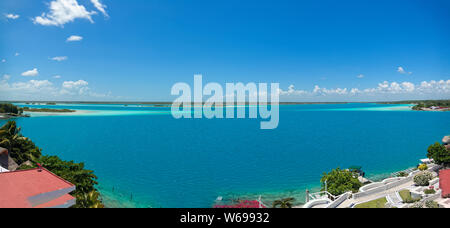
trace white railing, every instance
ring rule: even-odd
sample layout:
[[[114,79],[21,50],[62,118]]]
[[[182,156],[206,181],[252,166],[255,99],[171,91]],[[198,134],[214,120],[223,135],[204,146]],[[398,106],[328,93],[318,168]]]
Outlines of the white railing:
[[[320,199],[325,197],[333,201],[337,198],[337,197],[330,193],[326,191],[320,191],[322,192],[310,193],[306,196],[308,197],[308,201],[311,200]]]
[[[330,204],[326,207],[329,208],[336,208],[346,200],[350,198],[352,194],[352,192],[347,192],[341,195],[335,200]]]

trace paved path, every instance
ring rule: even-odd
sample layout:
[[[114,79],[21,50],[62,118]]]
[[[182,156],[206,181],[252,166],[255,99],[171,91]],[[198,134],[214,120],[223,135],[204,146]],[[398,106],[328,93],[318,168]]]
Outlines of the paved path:
[[[340,205],[339,204],[338,208],[346,208],[351,207],[349,206],[353,204],[356,205],[361,203],[370,201],[385,197],[390,194],[395,194],[395,192],[400,191],[409,187],[413,185],[414,184],[413,181],[410,181],[404,184],[393,188],[383,192],[377,193],[371,195],[356,199],[356,200],[352,198],[345,201]]]

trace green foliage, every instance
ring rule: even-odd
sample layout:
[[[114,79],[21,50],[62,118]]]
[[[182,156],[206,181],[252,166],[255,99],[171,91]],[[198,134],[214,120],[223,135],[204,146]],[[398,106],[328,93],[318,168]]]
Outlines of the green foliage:
[[[416,103],[417,105],[413,107],[413,110],[420,110],[423,108],[428,108],[434,106],[438,106],[443,108],[450,107],[450,100],[425,100],[423,101],[412,101],[412,103]]]
[[[437,192],[433,189],[428,189],[424,190],[424,193],[428,195],[433,194],[435,194]]]
[[[96,192],[95,185],[99,183],[96,182],[97,177],[94,175],[93,171],[85,169],[84,163],[75,163],[72,161],[64,161],[59,158],[55,156],[43,156],[39,159],[39,163],[44,167],[55,174],[68,181],[76,185],[76,190],[72,193],[77,199],[77,203],[76,207],[90,208],[97,204],[102,203],[98,200],[98,196],[92,192]]]
[[[429,158],[433,159],[436,164],[442,165],[446,165],[446,166],[450,165],[450,151],[445,148],[446,147],[440,144],[441,143],[436,142],[436,143],[430,146],[429,145],[428,151],[428,155],[427,153],[428,158]]]
[[[411,207],[410,205],[410,208],[415,208],[416,209],[420,208],[424,208],[424,204],[420,202],[418,202],[414,203]]]
[[[418,169],[421,171],[423,171],[428,170],[428,166],[426,164],[423,164],[419,165]]]
[[[5,113],[20,114],[22,113],[22,109],[21,109],[14,105],[9,103],[4,103],[0,104],[0,113]]]
[[[284,198],[286,199],[276,200],[273,202],[273,208],[292,208],[293,204],[293,203],[295,200],[295,198]]]
[[[23,111],[28,112],[41,112],[58,113],[67,113],[76,112],[75,110],[65,109],[57,109],[41,108],[33,108],[25,107],[24,106]]]
[[[23,137],[20,132],[22,129],[18,128],[15,121],[8,121],[5,125],[0,128],[0,146],[8,149],[10,155],[19,165],[24,162],[29,161],[33,161],[41,156],[41,149],[36,146],[32,141],[27,138]]]
[[[427,186],[429,185],[429,181],[432,180],[433,177],[431,173],[426,171],[418,174],[414,177],[414,183],[418,186]]]
[[[437,202],[429,200],[430,201],[427,201],[425,202],[425,206],[428,208],[439,208],[439,204]]]
[[[336,196],[340,195],[348,191],[357,192],[362,185],[354,173],[346,170],[342,170],[339,168],[337,168],[328,173],[324,173],[321,179],[322,187],[322,191],[325,191],[325,181],[327,184],[327,191],[332,194]]]
[[[403,200],[403,203],[408,204],[419,202],[421,200],[420,198],[416,199],[415,199],[410,196]]]
[[[387,201],[386,197],[378,199],[375,200],[360,204],[356,205],[355,208],[385,208],[387,203]]]
[[[402,171],[398,173],[397,177],[407,177],[408,175],[406,172]]]
[[[420,201],[420,198],[414,199],[414,197],[413,199],[409,190],[403,190],[399,192],[400,197],[401,196],[403,203],[407,204],[414,203]]]
[[[31,165],[23,165],[19,167],[20,170],[24,170],[36,167],[36,163],[39,163],[51,172],[72,183],[76,186],[76,190],[71,193],[78,200],[74,207],[81,208],[101,208],[103,205],[100,199],[100,195],[95,187],[97,178],[94,174],[93,171],[85,169],[84,163],[76,163],[72,161],[64,161],[55,156],[42,156],[41,149],[36,146],[31,140],[22,136],[20,132],[22,130],[16,126],[16,121],[8,121],[4,126],[0,128],[0,147],[7,148],[12,159],[16,161],[19,165],[27,161],[31,161]]]

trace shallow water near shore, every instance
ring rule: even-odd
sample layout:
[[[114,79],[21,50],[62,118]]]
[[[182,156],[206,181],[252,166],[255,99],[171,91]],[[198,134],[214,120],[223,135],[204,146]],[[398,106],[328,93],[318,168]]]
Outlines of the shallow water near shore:
[[[66,108],[78,111],[64,115],[55,115],[47,113],[32,113],[33,117],[16,119],[24,135],[31,138],[47,155],[57,155],[66,160],[73,160],[86,163],[87,168],[93,169],[99,178],[99,187],[104,196],[105,202],[109,207],[211,207],[219,195],[228,198],[257,198],[260,194],[265,202],[284,196],[295,196],[298,203],[304,201],[304,190],[318,188],[321,174],[337,167],[345,168],[354,165],[361,165],[370,178],[415,166],[420,158],[426,157],[426,148],[450,132],[450,112],[412,112],[409,105],[349,104],[280,105],[280,126],[274,130],[259,130],[260,119],[173,119],[168,107],[151,107],[136,105],[25,105],[37,108]]]

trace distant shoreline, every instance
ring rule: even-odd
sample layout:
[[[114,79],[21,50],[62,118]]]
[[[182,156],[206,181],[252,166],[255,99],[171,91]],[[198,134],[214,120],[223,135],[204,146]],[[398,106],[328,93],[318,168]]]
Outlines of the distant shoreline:
[[[76,110],[66,109],[58,109],[40,108],[34,108],[24,107],[23,110],[25,112],[32,112],[55,113],[72,113],[76,112]]]
[[[150,101],[146,102],[134,101],[4,101],[2,102],[15,103],[23,103],[29,105],[45,105],[68,104],[107,104],[128,105],[170,105],[174,102],[160,101]],[[417,104],[426,100],[405,100],[403,101],[375,101],[371,102],[367,101],[361,102],[352,102],[348,101],[344,102],[279,102],[279,104],[284,105],[299,105],[306,104],[304,105],[313,104],[371,104],[369,103],[378,104]],[[250,103],[246,102],[245,105],[256,105],[256,103]],[[447,100],[432,100],[435,101],[449,101]],[[201,103],[193,103],[196,105]]]

